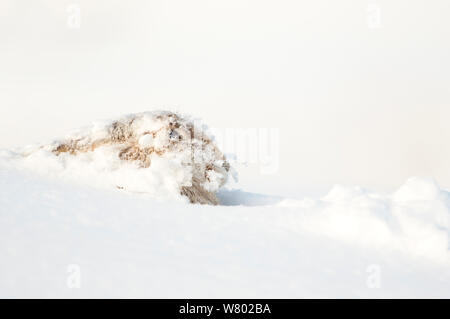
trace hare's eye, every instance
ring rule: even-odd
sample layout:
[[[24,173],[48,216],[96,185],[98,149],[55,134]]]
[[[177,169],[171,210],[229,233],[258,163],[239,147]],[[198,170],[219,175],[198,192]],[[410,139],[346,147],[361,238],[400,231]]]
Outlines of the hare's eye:
[[[174,130],[170,130],[169,134],[169,138],[171,139],[175,139],[179,138],[179,134]]]

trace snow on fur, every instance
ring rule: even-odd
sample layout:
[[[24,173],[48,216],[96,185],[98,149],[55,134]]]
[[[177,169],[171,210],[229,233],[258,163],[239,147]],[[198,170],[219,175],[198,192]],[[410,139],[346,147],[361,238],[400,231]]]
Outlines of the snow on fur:
[[[116,120],[94,123],[89,127],[73,132],[65,138],[44,146],[34,147],[23,152],[22,164],[27,167],[60,178],[64,178],[108,188],[115,188],[131,192],[149,194],[158,199],[181,200],[188,200],[192,203],[219,204],[215,193],[227,181],[230,166],[225,157],[215,144],[206,127],[198,121],[172,112],[157,111],[128,115]]]

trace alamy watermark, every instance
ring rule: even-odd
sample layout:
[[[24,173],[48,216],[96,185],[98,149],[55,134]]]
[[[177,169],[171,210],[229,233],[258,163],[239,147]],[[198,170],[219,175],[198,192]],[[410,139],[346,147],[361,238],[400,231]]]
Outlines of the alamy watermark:
[[[67,267],[66,271],[68,275],[67,274],[66,284],[69,289],[77,289],[81,288],[81,269],[79,265],[77,264],[69,264]]]
[[[371,289],[376,289],[381,288],[381,269],[380,265],[376,264],[372,264],[368,266],[367,265],[366,271],[368,274],[366,282],[367,287]]]
[[[367,14],[366,18],[367,22],[367,25],[369,29],[378,29],[382,27],[381,20],[381,8],[378,3],[372,2],[368,4],[367,9]]]
[[[73,3],[71,4],[70,4],[66,7],[66,11],[68,15],[67,18],[67,27],[70,29],[80,29],[81,25],[81,9],[79,4]]]
[[[266,175],[272,175],[278,173],[280,157],[280,130],[277,128],[210,128],[209,130],[214,137],[214,140],[217,146],[227,156],[227,161],[232,164],[257,165],[261,174]],[[199,154],[201,157],[203,154]]]

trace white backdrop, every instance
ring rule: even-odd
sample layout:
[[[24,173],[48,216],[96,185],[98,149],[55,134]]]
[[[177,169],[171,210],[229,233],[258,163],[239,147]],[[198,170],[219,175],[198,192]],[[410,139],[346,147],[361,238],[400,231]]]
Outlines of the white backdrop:
[[[321,0],[316,1],[208,0],[97,1],[83,0],[0,0],[0,147],[7,148],[30,143],[43,142],[96,119],[165,107],[200,116],[212,127],[266,128],[275,127],[280,129],[280,167],[275,175],[261,175],[257,167],[241,168],[241,182],[252,190],[295,195],[322,193],[335,183],[357,184],[382,191],[394,190],[411,175],[434,177],[442,186],[450,188],[450,128],[448,124],[450,116],[450,2],[446,0],[343,1]]]

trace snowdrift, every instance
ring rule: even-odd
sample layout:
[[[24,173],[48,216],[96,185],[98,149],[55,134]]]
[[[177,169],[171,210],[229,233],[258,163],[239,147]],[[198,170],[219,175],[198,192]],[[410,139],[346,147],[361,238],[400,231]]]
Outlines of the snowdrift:
[[[449,193],[441,189],[431,180],[415,178],[409,180],[392,195],[381,195],[356,187],[336,186],[323,198],[296,200],[223,189],[217,193],[224,206],[190,205],[174,202],[160,202],[139,194],[97,189],[49,179],[0,165],[0,297],[86,297],[221,298],[384,297],[450,297],[450,281],[449,226]]]
[[[232,169],[204,127],[194,120],[167,112],[153,112],[130,115],[117,120],[96,123],[49,144],[0,153],[0,297],[102,297],[205,298],[384,297],[450,297],[450,193],[431,179],[414,177],[409,179],[393,194],[381,194],[360,187],[336,185],[322,198],[291,199],[223,188]],[[222,205],[185,205],[190,202]],[[74,276],[81,280],[74,286]]]
[[[206,127],[198,120],[170,112],[159,111],[128,115],[116,120],[94,123],[90,126],[71,133],[63,139],[55,141],[51,144],[29,148],[18,153],[18,161],[24,166],[45,174],[107,188],[115,188],[131,192],[148,194],[155,198],[183,201],[187,199],[192,203],[211,204],[219,204],[215,192],[227,182],[230,165],[215,144]]]

